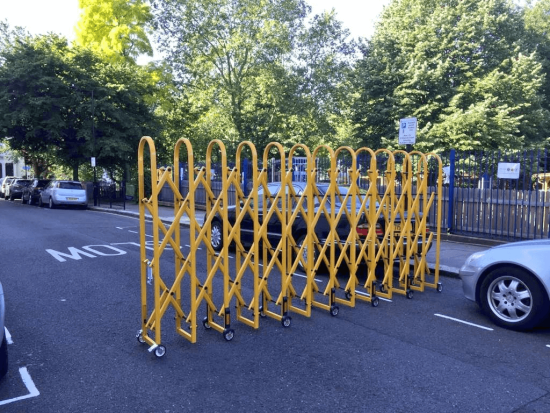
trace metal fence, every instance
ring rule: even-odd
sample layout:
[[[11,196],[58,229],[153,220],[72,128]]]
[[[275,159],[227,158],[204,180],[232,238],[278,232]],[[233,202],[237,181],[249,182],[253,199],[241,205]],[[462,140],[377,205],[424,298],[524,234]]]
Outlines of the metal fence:
[[[126,184],[123,180],[121,183],[110,182],[110,183],[101,181],[97,183],[97,195],[96,197],[98,206],[105,206],[109,205],[110,208],[116,207],[120,208],[125,209],[127,197],[126,194]]]
[[[430,223],[434,228],[437,220],[441,220],[441,225],[448,233],[509,241],[528,239],[550,238],[550,155],[547,150],[503,151],[451,151],[438,155],[442,158],[444,174],[443,211],[440,217],[435,216],[435,211],[431,212]],[[317,181],[324,181],[328,176],[327,172],[331,166],[329,158],[318,157],[316,161]],[[297,181],[306,181],[305,164],[299,156],[293,159],[293,178]],[[269,181],[279,181],[281,174],[281,162],[277,159],[270,159],[267,166]],[[339,184],[348,184],[346,170],[351,164],[351,159],[342,157],[337,160]],[[221,190],[221,165],[213,165],[211,171],[212,189],[217,196]],[[242,174],[242,186],[245,191],[249,188],[252,174],[248,160],[244,159],[241,166]],[[184,196],[188,190],[188,176],[187,165],[180,164],[180,190]],[[365,177],[371,161],[368,154],[355,161]],[[168,203],[173,203],[173,192],[167,188],[160,193],[159,200]],[[205,206],[206,194],[199,189],[196,194],[196,206]],[[430,165],[434,172],[429,184],[435,187],[437,183],[436,164]],[[377,160],[378,170],[385,170],[384,156]],[[231,187],[228,194],[230,203],[235,201],[235,188]],[[370,184],[365,180],[360,180],[360,186],[366,187]],[[396,188],[399,192],[400,171],[396,171],[398,177]],[[376,184],[382,186],[386,183],[381,181]],[[397,166],[403,159],[396,159]],[[502,168],[511,170],[503,173]],[[205,167],[200,164],[194,167]]]

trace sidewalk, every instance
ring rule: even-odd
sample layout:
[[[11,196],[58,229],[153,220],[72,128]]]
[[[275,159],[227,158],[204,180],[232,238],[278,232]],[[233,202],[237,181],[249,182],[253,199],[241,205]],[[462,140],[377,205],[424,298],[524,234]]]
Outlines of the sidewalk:
[[[451,236],[446,234],[441,236],[440,247],[440,259],[439,266],[440,274],[450,276],[457,277],[460,268],[464,263],[468,256],[476,252],[487,249],[494,245],[498,245],[500,243],[495,241],[463,237]],[[126,209],[118,208],[109,208],[89,206],[88,208],[92,210],[135,217],[139,217],[139,205],[133,203],[126,203]],[[159,209],[159,215],[162,222],[169,224],[173,222],[174,212],[174,208],[161,206]],[[431,269],[435,269],[436,261],[436,249],[434,244],[427,255],[428,265]],[[180,224],[184,226],[189,226],[190,222],[189,217],[185,215],[180,219]],[[202,225],[204,211],[198,211],[197,221]],[[151,216],[146,210],[146,216]]]

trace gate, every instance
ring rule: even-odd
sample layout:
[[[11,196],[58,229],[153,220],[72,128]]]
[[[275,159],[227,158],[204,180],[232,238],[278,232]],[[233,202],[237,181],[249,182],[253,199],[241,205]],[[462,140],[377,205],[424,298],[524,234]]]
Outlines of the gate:
[[[174,148],[174,165],[179,165],[184,151],[187,157],[189,190],[184,197],[179,188],[179,168],[157,167],[155,146],[151,137],[143,137],[139,146],[139,174],[141,285],[141,327],[136,337],[160,358],[167,351],[162,342],[162,321],[169,309],[175,313],[175,331],[194,344],[197,339],[197,322],[200,318],[204,328],[219,332],[229,342],[234,336],[233,320],[258,330],[262,316],[279,320],[283,327],[290,327],[293,313],[311,318],[313,307],[326,311],[332,316],[338,316],[341,304],[352,308],[361,300],[377,307],[380,297],[390,299],[397,293],[412,299],[413,292],[431,288],[440,291],[438,264],[432,274],[426,263],[426,254],[433,246],[439,258],[440,219],[435,233],[428,230],[430,214],[441,216],[442,163],[437,155],[398,151],[340,148],[334,150],[325,145],[312,150],[298,143],[287,154],[280,143],[269,143],[261,157],[252,142],[242,142],[237,148],[235,165],[230,167],[223,141],[215,140],[208,145],[205,165],[194,168],[193,150],[189,140],[179,139]],[[158,217],[158,200],[160,192],[168,187],[173,191],[174,221],[168,227]],[[205,219],[201,227],[197,221],[196,194],[199,188],[204,188],[206,201]],[[190,218],[189,240],[182,240],[179,221],[184,214]],[[213,158],[220,160],[221,167],[216,172],[221,191],[213,191]],[[269,171],[276,161],[280,164],[279,181],[271,182]],[[251,165],[251,178],[247,185],[242,185],[243,165]],[[197,273],[197,259],[206,259],[206,273]],[[146,210],[153,216],[150,224],[144,219]],[[150,192],[146,194],[145,179],[151,180]],[[148,232],[153,239],[152,246],[145,241]]]

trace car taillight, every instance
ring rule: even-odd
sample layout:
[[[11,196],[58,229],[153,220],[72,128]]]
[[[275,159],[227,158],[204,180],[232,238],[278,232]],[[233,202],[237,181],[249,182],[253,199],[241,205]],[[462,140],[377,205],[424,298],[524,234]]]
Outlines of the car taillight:
[[[363,237],[367,237],[369,229],[369,225],[368,223],[364,223],[359,225],[358,225],[356,229],[358,234],[359,235]],[[383,235],[383,231],[380,223],[377,223],[375,229],[376,227],[376,234],[377,236],[381,236]]]

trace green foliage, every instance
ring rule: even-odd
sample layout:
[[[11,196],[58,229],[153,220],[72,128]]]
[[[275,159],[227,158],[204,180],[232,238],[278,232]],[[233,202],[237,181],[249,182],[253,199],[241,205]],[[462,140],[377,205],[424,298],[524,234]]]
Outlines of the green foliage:
[[[123,60],[135,63],[135,59],[141,54],[153,55],[152,47],[148,38],[146,30],[152,16],[145,0],[79,0],[79,5],[82,10],[81,19],[77,26],[77,44],[92,50],[105,59],[114,62]]]
[[[253,141],[261,152],[268,142],[277,141],[288,147],[298,143],[305,143],[312,146],[325,141],[335,144],[337,132],[345,130],[339,126],[345,122],[345,108],[348,103],[346,77],[349,72],[354,45],[346,41],[347,32],[331,13],[316,18],[308,28],[305,23],[310,8],[301,0],[204,0],[155,0],[152,7],[161,47],[180,86],[189,115],[186,119],[192,122],[192,139],[203,154],[208,142],[214,139],[222,139],[231,155],[239,143],[245,140]]]
[[[10,147],[22,153],[37,168],[44,159],[49,166],[53,163],[70,167],[73,171],[73,178],[77,180],[79,167],[95,155],[97,166],[110,169],[124,169],[125,165],[136,161],[136,149],[141,135],[158,133],[158,127],[151,108],[143,98],[154,94],[150,80],[151,74],[146,70],[127,63],[109,64],[89,50],[68,47],[66,40],[55,35],[20,38],[1,52],[3,62],[0,68],[0,136],[10,138]]]
[[[398,119],[413,116],[418,117],[417,149],[424,151],[441,150],[452,147],[458,149],[521,148],[541,145],[544,140],[548,113],[543,106],[541,91],[544,79],[541,65],[537,57],[523,40],[525,32],[521,13],[511,2],[504,0],[479,1],[471,0],[395,0],[385,9],[374,37],[363,49],[363,57],[357,67],[355,82],[361,96],[355,103],[353,117],[356,137],[371,146],[397,147]]]

